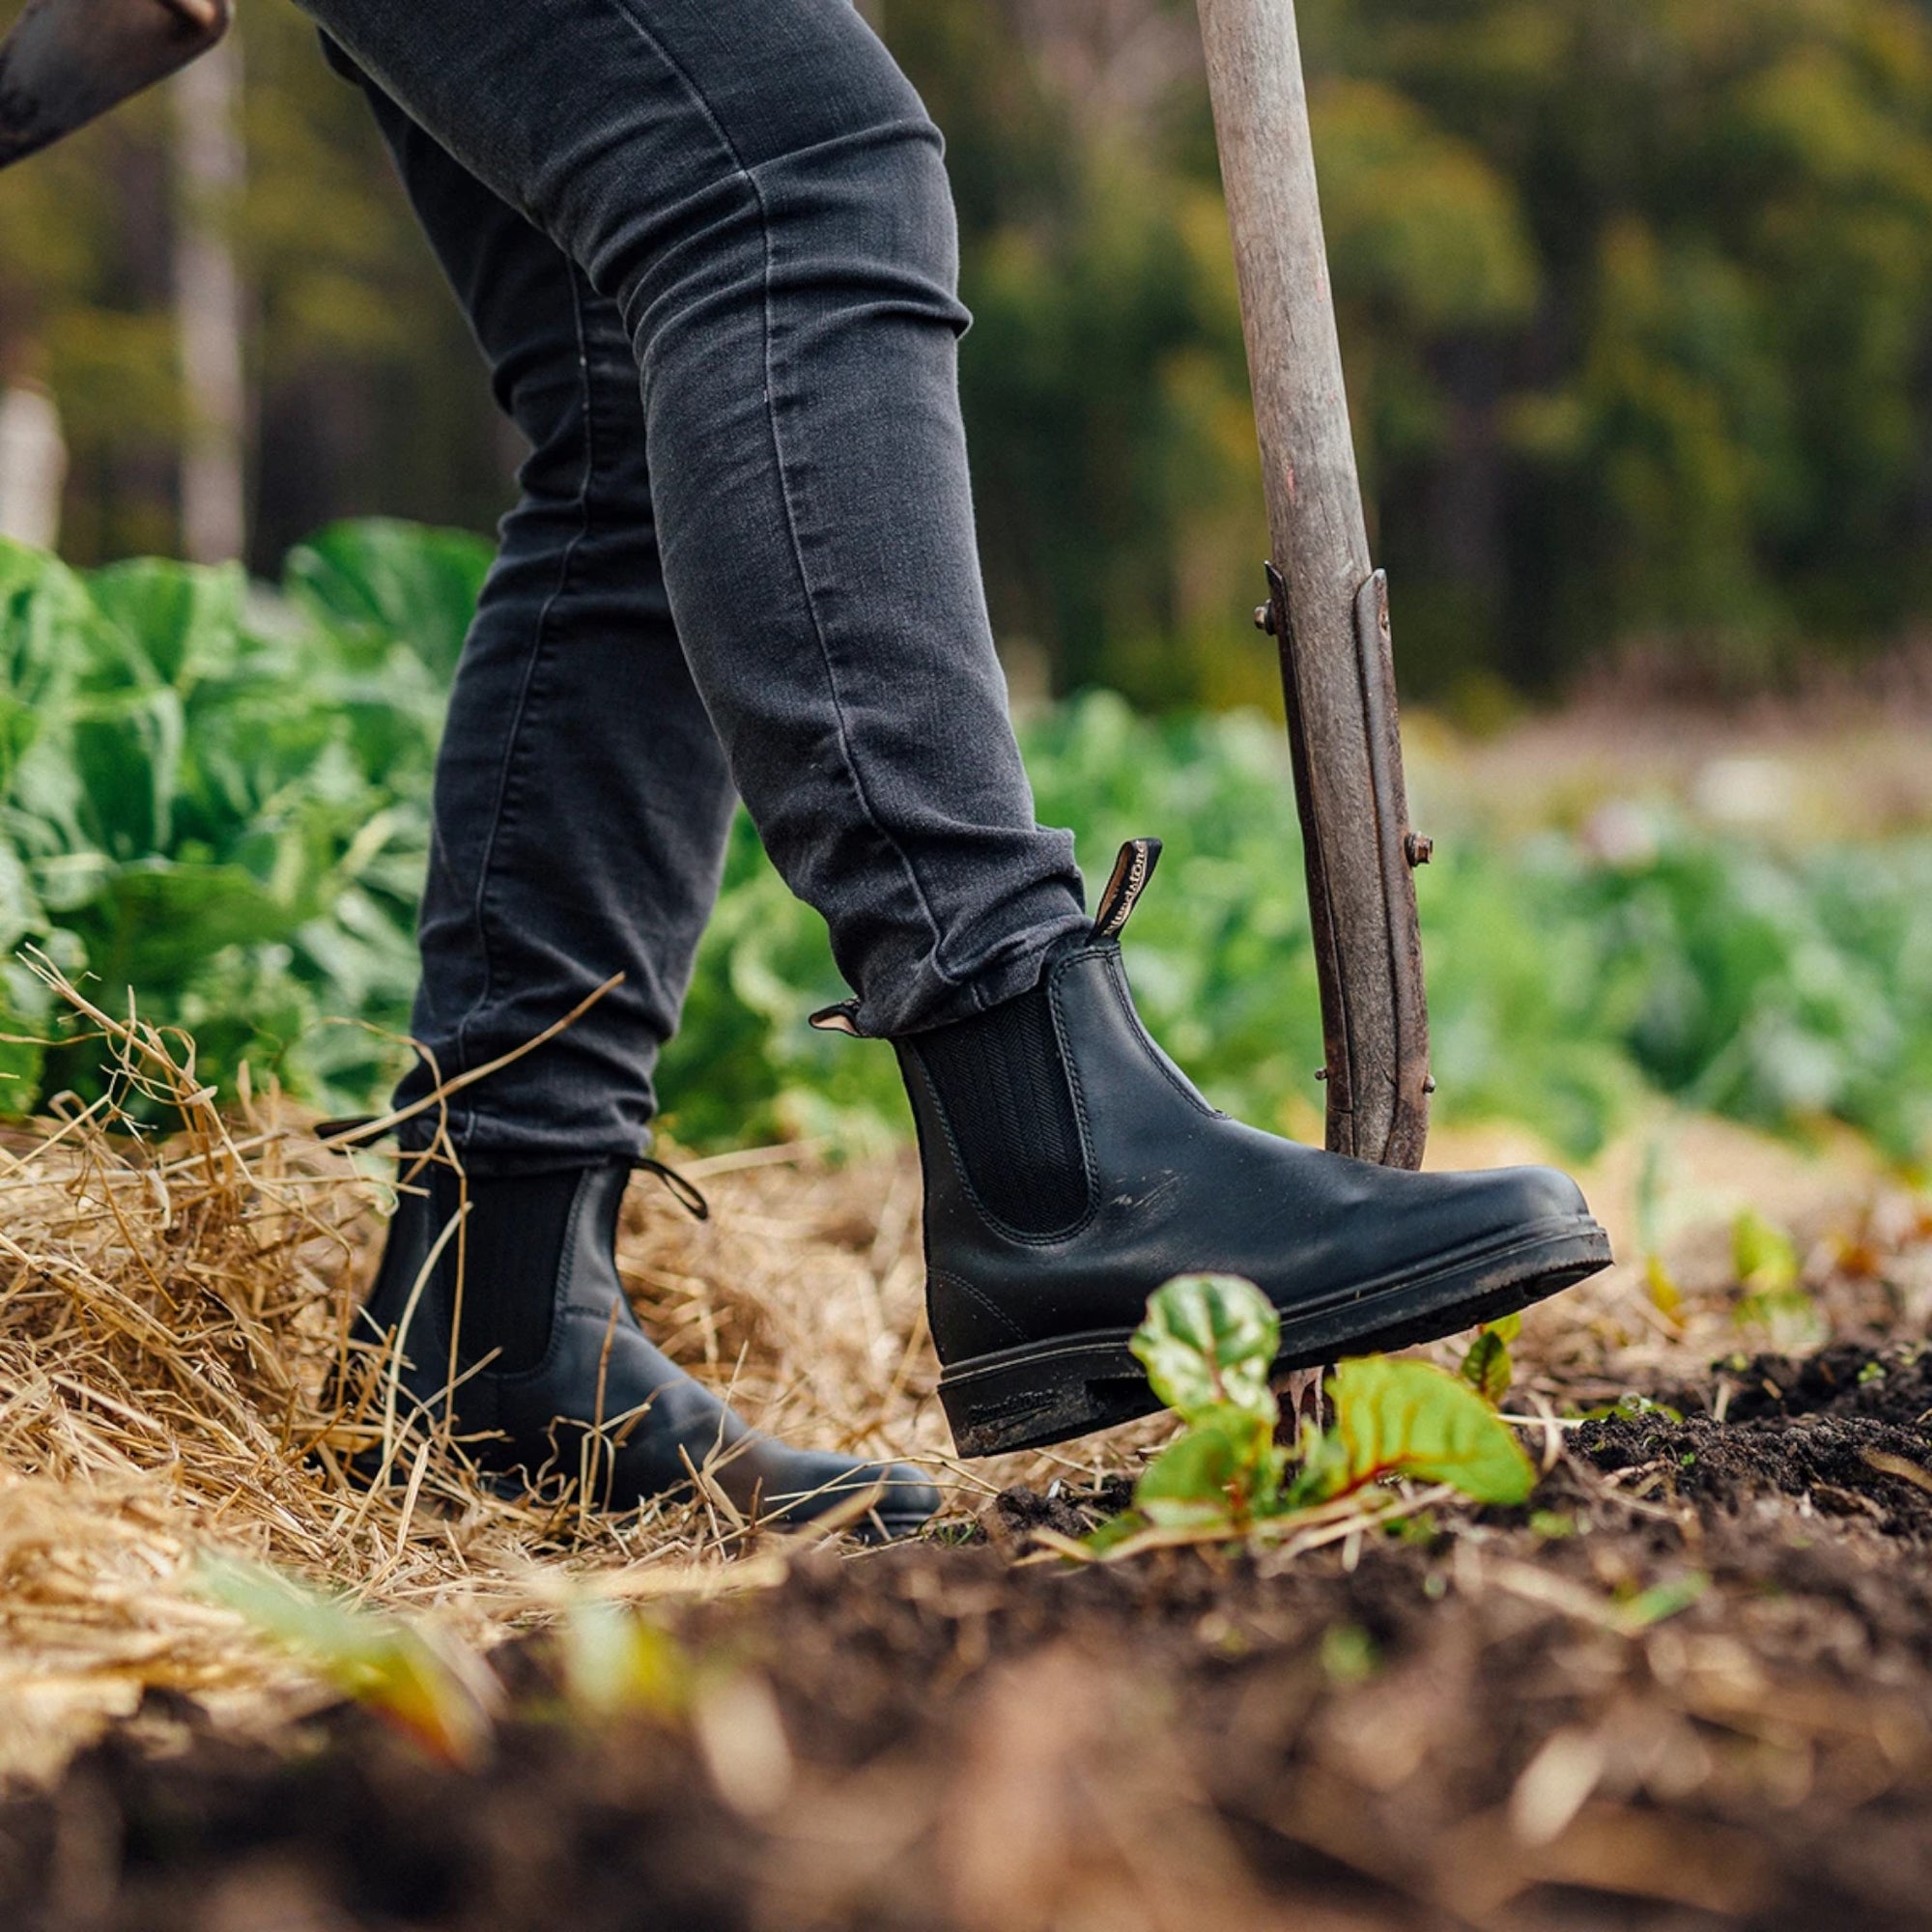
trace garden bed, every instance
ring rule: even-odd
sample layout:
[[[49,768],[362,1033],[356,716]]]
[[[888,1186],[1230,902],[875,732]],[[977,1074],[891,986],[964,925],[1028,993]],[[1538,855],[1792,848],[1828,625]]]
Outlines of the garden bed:
[[[190,1701],[165,1695],[77,1763],[58,1790],[0,1808],[6,1889],[27,1924],[185,1932],[233,1927],[944,1926],[1019,1932],[1031,1927],[1921,1925],[1932,1853],[1932,1687],[1922,1534],[1932,1512],[1919,1482],[1833,1460],[1831,1483],[1803,1488],[1819,1421],[1780,1415],[1744,1424],[1766,1480],[1727,1482],[1728,1505],[1688,1508],[1670,1482],[1636,1499],[1610,1476],[1709,1453],[1710,1427],[1612,1425],[1578,1437],[1546,1482],[1540,1507],[1569,1519],[1560,1538],[1515,1522],[1461,1522],[1283,1566],[1186,1554],[1099,1570],[1014,1564],[1035,1516],[1068,1521],[1074,1505],[1018,1492],[989,1511],[985,1544],[801,1559],[774,1588],[668,1617],[693,1655],[730,1658],[733,1687],[686,1721],[564,1719],[541,1638],[497,1654],[517,1712],[478,1769],[441,1767],[355,1707],[328,1710],[271,1743],[234,1744],[209,1732]],[[1857,1416],[1834,1426],[1891,1454],[1913,1425]]]
[[[738,1543],[701,1507],[612,1519],[491,1497],[438,1462],[407,1492],[358,1497],[331,1462],[328,1372],[369,1261],[383,1184],[266,1107],[226,1122],[190,1100],[188,1136],[161,1147],[84,1127],[19,1139],[7,1157],[9,1281],[0,1296],[1,1923],[54,1932],[344,1932],[344,1928],[921,1927],[998,1928],[1918,1926],[1932,1866],[1932,1358],[1918,1352],[1932,1297],[1932,1222],[1859,1161],[1821,1164],[1706,1122],[1663,1122],[1593,1180],[1631,1263],[1530,1315],[1507,1404],[1545,1474],[1526,1510],[1442,1508],[1307,1552],[1177,1551],[1083,1569],[1033,1544],[1036,1529],[1075,1536],[1122,1503],[1158,1423],[1005,1464],[951,1463],[920,1321],[916,1173],[903,1153],[833,1171],[793,1148],[695,1164],[717,1213],[698,1227],[640,1179],[627,1211],[622,1261],[643,1315],[675,1353],[763,1419],[826,1446],[917,1449],[947,1474],[949,1511],[926,1540],[872,1553]],[[488,1739],[462,1763],[427,1752],[197,1592],[192,1561],[209,1548],[258,1558],[411,1619],[501,1688]],[[663,1635],[673,1688],[587,1708],[569,1662],[573,1620],[587,1603],[637,1605]],[[1727,1216],[1741,1197],[1774,1205],[1790,1244],[1768,1291]],[[1676,1206],[1659,1206],[1659,1134]]]

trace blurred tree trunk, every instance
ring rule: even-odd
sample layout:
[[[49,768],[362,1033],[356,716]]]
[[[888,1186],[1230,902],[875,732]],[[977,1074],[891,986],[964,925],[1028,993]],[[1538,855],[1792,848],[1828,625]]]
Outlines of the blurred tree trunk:
[[[173,80],[175,193],[174,295],[185,412],[180,469],[181,528],[185,554],[199,562],[224,561],[243,554],[246,539],[244,455],[246,402],[241,281],[231,239],[231,225],[243,186],[245,158],[239,127],[242,75],[239,41],[232,37]]]
[[[0,536],[47,550],[55,548],[59,533],[62,493],[67,468],[67,451],[54,400],[43,388],[22,384],[0,389]]]

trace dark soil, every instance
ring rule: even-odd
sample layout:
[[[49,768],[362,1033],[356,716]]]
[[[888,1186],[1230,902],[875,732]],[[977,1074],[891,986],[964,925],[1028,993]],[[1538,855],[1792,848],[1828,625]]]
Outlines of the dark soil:
[[[1892,1930],[1932,1926],[1932,1350],[1889,1344],[1913,1305],[1889,1275],[1834,1266],[1816,1285],[1842,1342],[1802,1360],[1661,1345],[1615,1361],[1576,1343],[1597,1333],[1588,1303],[1523,1345],[1519,1406],[1591,1401],[1646,1378],[1651,1401],[1524,1435],[1547,1469],[1531,1509],[1419,1517],[1293,1559],[1188,1550],[1081,1570],[1038,1549],[1037,1532],[1075,1536],[1130,1498],[1124,1475],[1094,1492],[1008,1491],[971,1526],[907,1548],[800,1558],[776,1588],[661,1612],[684,1661],[678,1694],[615,1719],[573,1709],[555,1640],[535,1634],[495,1654],[509,1710],[481,1763],[445,1765],[358,1707],[337,1706],[267,1747],[218,1736],[192,1699],[163,1695],[75,1763],[56,1790],[0,1798],[0,1932],[1452,1932]],[[1718,1283],[1697,1334],[1720,1339],[1730,1288]]]
[[[1669,1405],[1605,1419],[1580,1432],[1574,1446],[1593,1466],[1625,1479],[1624,1492],[1738,1510],[1759,1495],[1779,1494],[1827,1516],[1861,1516],[1891,1535],[1932,1535],[1932,1350],[1893,1346],[1875,1351],[1842,1344],[1803,1359],[1766,1355],[1731,1358],[1715,1371],[1723,1414],[1672,1411]],[[1689,1405],[1699,1397],[1680,1391],[1673,1400]]]
[[[1725,1414],[1616,1416],[1567,1435],[1537,1509],[1403,1527],[1282,1567],[1187,1552],[1097,1571],[1022,1560],[1033,1528],[1078,1529],[1102,1500],[1011,1492],[989,1510],[975,1543],[803,1559],[779,1589],[672,1616],[699,1686],[685,1715],[590,1724],[563,1714],[544,1638],[498,1655],[514,1710],[485,1764],[444,1767],[355,1708],[328,1712],[278,1751],[209,1735],[190,1702],[170,1697],[76,1764],[60,1789],[0,1805],[0,1923],[23,1932],[326,1932],[426,1926],[467,1932],[688,1928],[1269,1928],[1924,1927],[1932,1910],[1932,1436],[1918,1426],[1932,1390],[1911,1355],[1836,1350],[1806,1362],[1757,1361],[1736,1371]]]

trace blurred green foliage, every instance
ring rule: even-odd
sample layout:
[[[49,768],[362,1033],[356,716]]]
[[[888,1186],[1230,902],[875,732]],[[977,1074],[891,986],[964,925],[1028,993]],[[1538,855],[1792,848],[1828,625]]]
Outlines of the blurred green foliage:
[[[407,1056],[394,1036],[405,1031],[416,965],[410,928],[427,845],[429,781],[447,681],[488,554],[477,539],[382,523],[340,526],[294,551],[277,590],[240,575],[146,559],[82,575],[41,554],[0,544],[0,959],[8,1033],[46,1033],[60,1016],[14,952],[36,944],[106,1006],[192,1031],[206,1077],[232,1084],[241,1062],[330,1108],[369,1103]],[[1464,827],[1420,876],[1442,1118],[1520,1120],[1576,1154],[1589,1153],[1648,1091],[1783,1131],[1831,1118],[1855,1123],[1904,1159],[1932,1152],[1932,839],[1790,852],[1662,820],[1609,859],[1569,832],[1510,842]],[[1158,833],[1167,854],[1125,940],[1129,967],[1151,1026],[1217,1103],[1260,1124],[1319,1136],[1321,1035],[1297,829],[1279,729],[1252,713],[1141,716],[1107,693],[1045,708],[1022,727],[1042,821],[1075,827],[1088,867],[1102,873],[1122,838]],[[825,1133],[848,1145],[905,1130],[891,1051],[808,1029],[805,1014],[843,995],[818,916],[789,895],[741,817],[682,1029],[659,1077],[674,1132],[695,1146]],[[6,1110],[23,1112],[60,1090],[99,1091],[95,1049],[0,1047]]]
[[[1932,596],[1932,8],[1915,0],[1300,0],[1334,277],[1377,550],[1393,574],[1402,671],[1412,692],[1492,713],[1505,687],[1547,688],[1619,648],[1708,689],[1776,678],[1806,653],[1853,653],[1894,638]],[[962,363],[992,603],[1016,673],[1060,693],[1107,684],[1152,709],[1277,703],[1270,651],[1243,629],[1265,542],[1235,290],[1191,0],[867,0],[950,137],[967,297],[980,318]],[[257,571],[272,573],[295,534],[369,507],[481,526],[501,504],[509,463],[481,375],[353,90],[326,71],[294,9],[243,9],[248,182],[231,216],[252,303]],[[0,372],[40,373],[59,397],[76,448],[67,550],[83,562],[171,546],[180,402],[170,330],[167,116],[150,99],[0,180]]]
[[[417,971],[411,928],[428,846],[428,790],[447,683],[489,553],[477,538],[370,523],[335,529],[292,553],[278,596],[253,589],[239,569],[196,569],[147,558],[78,576],[53,558],[0,541],[0,950],[10,1034],[62,1037],[55,1001],[14,954],[31,944],[115,1014],[136,998],[144,1018],[191,1032],[207,1077],[232,1083],[242,1058],[316,1098],[363,1097],[397,1065],[394,1045],[330,1017],[404,1024]],[[66,1089],[90,1096],[101,1088],[98,1050],[84,1042],[40,1046],[14,1039],[0,1065],[15,1084],[0,1104],[16,1112]]]
[[[1665,820],[1638,854],[1605,861],[1571,832],[1504,842],[1473,826],[1444,842],[1418,880],[1428,961],[1438,1119],[1523,1122],[1574,1155],[1592,1153],[1649,1092],[1781,1132],[1835,1118],[1861,1128],[1901,1160],[1932,1152],[1932,840],[1788,851]],[[1319,1139],[1322,1045],[1296,818],[1279,729],[1253,713],[1145,717],[1110,694],[1089,694],[1032,717],[1020,732],[1043,822],[1076,828],[1092,889],[1098,889],[1121,838],[1152,832],[1165,840],[1161,876],[1137,908],[1124,947],[1138,1000],[1155,1034],[1217,1104],[1253,1122]],[[890,1054],[800,1029],[800,1012],[843,996],[815,916],[791,898],[741,821],[719,921],[705,944],[686,1032],[668,1048],[661,1086],[677,1130],[699,1142],[754,1131],[851,1131],[854,1122],[903,1120]]]

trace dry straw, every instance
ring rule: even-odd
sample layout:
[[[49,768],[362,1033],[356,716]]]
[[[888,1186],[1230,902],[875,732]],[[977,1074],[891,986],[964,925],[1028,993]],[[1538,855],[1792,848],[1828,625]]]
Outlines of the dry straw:
[[[185,1037],[102,1011],[48,968],[44,975],[97,1041],[114,1076],[105,1101],[0,1136],[0,1781],[49,1776],[105,1722],[134,1714],[150,1687],[185,1692],[228,1727],[267,1731],[322,1694],[312,1680],[188,1585],[200,1552],[262,1559],[362,1602],[411,1613],[448,1638],[475,1644],[553,1616],[573,1592],[639,1599],[760,1586],[783,1568],[709,1499],[611,1517],[567,1492],[507,1499],[475,1481],[458,1446],[392,1440],[395,1481],[368,1492],[346,1480],[345,1458],[384,1438],[382,1353],[354,1340],[354,1320],[398,1179],[391,1160],[345,1151],[271,1093],[221,1112]],[[917,1166],[908,1154],[839,1171],[794,1146],[734,1153],[684,1167],[712,1196],[713,1218],[694,1224],[648,1177],[628,1197],[618,1256],[639,1317],[671,1356],[729,1395],[750,1419],[819,1447],[914,1456],[944,1475],[962,1513],[1013,1480],[1084,1482],[1130,1466],[1157,1422],[1048,1456],[964,1468],[950,1460],[922,1310]],[[1618,1269],[1532,1320],[1511,1406],[1531,1417],[1706,1373],[1715,1354],[1737,1346],[1722,1294],[1695,1294],[1675,1317],[1654,1308],[1634,1269]],[[1555,1461],[1563,1425],[1548,1421],[1540,1449]],[[179,1123],[166,1134],[137,1127],[135,1114]],[[1907,1310],[1922,1325],[1930,1279]],[[1691,1272],[1726,1279],[1716,1257]]]
[[[476,1482],[458,1446],[391,1438],[395,1481],[368,1492],[346,1479],[346,1458],[384,1438],[382,1352],[354,1339],[354,1319],[397,1177],[392,1162],[329,1146],[272,1094],[224,1115],[183,1036],[103,1011],[46,969],[113,1068],[109,1097],[0,1142],[0,1778],[48,1776],[105,1720],[133,1712],[149,1686],[186,1691],[231,1724],[270,1726],[313,1694],[298,1672],[187,1586],[193,1556],[205,1549],[266,1560],[363,1601],[426,1616],[474,1642],[552,1613],[566,1586],[634,1596],[736,1587],[771,1577],[771,1564],[742,1564],[747,1539],[706,1500],[610,1517],[567,1492],[508,1500]],[[669,1353],[731,1395],[751,1418],[822,1446],[946,1458],[920,1307],[916,1173],[902,1160],[832,1177],[794,1148],[693,1162],[720,1210],[700,1227],[643,1179],[626,1203],[620,1260],[641,1316]],[[180,1122],[167,1135],[136,1128],[134,1111]],[[952,1466],[962,1502],[988,1485]]]

